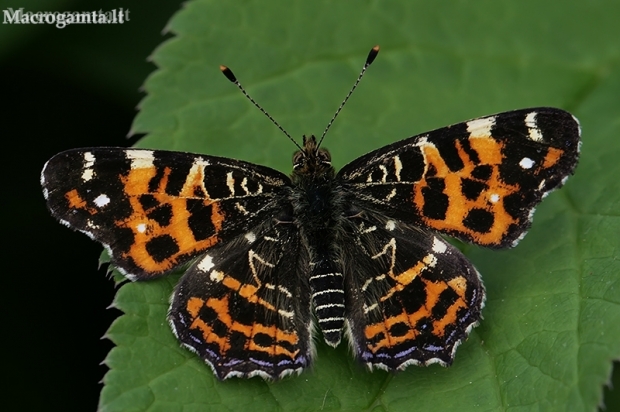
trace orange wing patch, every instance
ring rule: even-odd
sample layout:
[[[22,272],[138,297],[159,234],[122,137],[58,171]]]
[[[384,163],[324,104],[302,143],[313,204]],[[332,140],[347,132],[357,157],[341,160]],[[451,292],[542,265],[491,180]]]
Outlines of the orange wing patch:
[[[523,219],[509,212],[504,200],[512,196],[521,196],[523,189],[520,183],[508,184],[500,169],[507,162],[504,155],[505,143],[490,136],[475,135],[468,138],[469,148],[475,152],[478,158],[474,160],[463,147],[462,141],[455,140],[454,144],[459,157],[463,163],[463,168],[457,172],[451,170],[435,145],[425,142],[418,144],[425,159],[425,172],[423,177],[414,187],[413,201],[421,211],[422,220],[425,224],[434,229],[467,237],[477,244],[485,246],[499,246],[512,228],[524,224]],[[548,148],[543,162],[538,165],[531,159],[524,157],[519,162],[521,169],[535,168],[534,175],[555,165],[564,152],[555,148]],[[473,190],[468,193],[465,189],[466,184],[479,185],[478,191]],[[485,168],[485,177],[480,177],[477,173],[481,168]],[[442,195],[444,201],[432,201]],[[433,198],[433,191],[442,193]]]
[[[456,142],[457,151],[465,166],[458,174],[451,171],[435,146],[431,144],[420,145],[426,162],[427,171],[422,179],[414,188],[414,201],[416,205],[425,205],[425,192],[430,187],[429,180],[434,179],[443,179],[445,186],[444,192],[447,196],[447,208],[442,219],[430,218],[422,214],[423,221],[429,226],[437,230],[454,231],[465,233],[475,240],[476,244],[489,245],[498,243],[502,238],[511,224],[518,223],[505,210],[503,200],[506,196],[519,192],[519,186],[502,183],[498,166],[502,163],[502,143],[488,137],[475,137],[469,139],[471,146],[480,155],[480,163],[491,166],[491,173],[488,181],[480,181],[489,187],[475,199],[470,199],[462,192],[462,177],[471,176],[472,180],[480,180],[473,177],[473,171],[478,165],[471,161],[459,142]],[[492,217],[492,222],[484,233],[469,227],[464,223],[472,210],[486,210]],[[433,175],[429,175],[428,170],[436,171]]]
[[[229,298],[225,295],[222,299],[212,298],[206,300],[196,297],[188,299],[186,310],[191,317],[191,324],[189,328],[200,330],[205,342],[216,344],[221,355],[225,356],[231,348],[231,336],[236,332],[244,336],[243,349],[262,352],[274,356],[284,356],[294,360],[299,353],[299,349],[295,349],[299,340],[295,331],[287,331],[280,329],[275,325],[267,326],[259,323],[245,324],[234,319],[231,313]],[[224,326],[216,330],[213,325],[220,323]],[[235,344],[239,345],[239,335]],[[209,316],[206,320],[202,317]]]
[[[364,332],[367,340],[367,347],[370,352],[376,353],[381,349],[390,349],[404,342],[413,342],[422,335],[430,333],[437,338],[443,338],[448,327],[457,325],[458,310],[470,308],[465,295],[467,288],[467,279],[462,276],[458,276],[448,281],[433,281],[419,277],[416,282],[422,282],[425,295],[425,300],[415,312],[408,312],[404,309],[397,315],[384,317],[383,321],[367,325]],[[446,296],[452,296],[451,302],[446,309],[439,317],[434,312],[438,303],[445,304]],[[431,324],[432,328],[422,327],[423,323]],[[403,297],[397,295],[393,297],[398,299]],[[448,289],[454,293],[445,293]]]
[[[178,258],[188,254],[194,254],[207,249],[218,243],[217,233],[221,230],[225,216],[216,202],[208,198],[197,198],[193,193],[194,187],[204,187],[197,181],[203,177],[202,173],[193,173],[188,176],[188,181],[178,196],[171,196],[166,191],[170,172],[170,168],[165,168],[159,181],[153,182],[158,172],[154,166],[131,169],[128,175],[120,177],[133,212],[130,217],[115,222],[116,227],[129,229],[133,232],[135,240],[129,251],[121,257],[131,258],[137,266],[148,272],[155,273],[165,272],[178,264]],[[201,215],[202,223],[200,233],[192,225],[192,216]],[[210,230],[205,234],[205,222]],[[147,201],[144,196],[148,196]],[[193,203],[190,207],[189,202]]]

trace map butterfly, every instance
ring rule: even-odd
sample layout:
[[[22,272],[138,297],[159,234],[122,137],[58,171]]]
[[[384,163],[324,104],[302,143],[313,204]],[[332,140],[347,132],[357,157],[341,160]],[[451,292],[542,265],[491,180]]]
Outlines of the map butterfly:
[[[563,185],[578,163],[581,130],[575,116],[556,108],[531,108],[487,116],[414,136],[378,149],[352,161],[336,173],[328,152],[314,136],[303,137],[303,144],[293,156],[293,173],[289,176],[270,168],[227,158],[169,151],[117,148],[86,148],[60,152],[45,164],[40,181],[50,212],[64,224],[105,245],[114,266],[131,281],[151,280],[189,264],[172,295],[168,318],[177,340],[204,359],[218,378],[259,376],[266,379],[278,379],[308,367],[315,356],[313,337],[317,325],[326,343],[335,348],[346,334],[356,358],[371,369],[401,370],[409,365],[452,364],[456,348],[480,321],[486,294],[479,274],[459,250],[441,238],[444,234],[489,248],[514,247],[530,227],[535,206],[551,191]],[[380,49],[374,47],[347,100]],[[253,102],[228,68],[222,67],[223,72]],[[326,128],[323,137],[342,108],[344,101]]]

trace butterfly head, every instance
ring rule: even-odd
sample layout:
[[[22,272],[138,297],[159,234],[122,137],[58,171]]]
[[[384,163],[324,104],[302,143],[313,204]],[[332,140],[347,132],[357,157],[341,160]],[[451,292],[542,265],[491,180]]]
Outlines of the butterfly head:
[[[318,147],[315,135],[308,136],[303,135],[303,146],[302,150],[296,151],[293,156],[293,175],[321,175],[334,173],[334,170],[331,164],[331,154],[325,149]]]

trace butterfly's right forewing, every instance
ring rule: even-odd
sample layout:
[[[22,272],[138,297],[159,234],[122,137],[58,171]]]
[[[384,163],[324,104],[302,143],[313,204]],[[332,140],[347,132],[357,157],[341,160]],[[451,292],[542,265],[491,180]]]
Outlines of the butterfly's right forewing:
[[[232,239],[269,218],[277,211],[286,186],[291,183],[288,177],[270,168],[231,159],[177,152],[116,148],[91,148],[66,151],[55,156],[45,165],[41,179],[48,206],[53,215],[66,225],[104,244],[110,253],[113,264],[131,279],[146,279],[166,273],[209,249]]]

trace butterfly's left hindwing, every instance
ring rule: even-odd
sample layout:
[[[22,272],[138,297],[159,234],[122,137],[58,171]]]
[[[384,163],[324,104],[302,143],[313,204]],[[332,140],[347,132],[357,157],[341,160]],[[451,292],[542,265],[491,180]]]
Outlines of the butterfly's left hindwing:
[[[346,261],[356,263],[349,266],[345,283],[348,297],[347,304],[347,318],[351,342],[358,359],[369,367],[390,370],[400,370],[411,364],[426,365],[437,362],[447,366],[452,363],[457,346],[467,337],[471,329],[478,324],[485,298],[485,291],[477,271],[461,252],[437,235],[370,213],[351,219],[354,229],[350,230],[350,247],[345,251]]]
[[[337,177],[342,180],[344,189],[354,194],[354,201],[361,209],[371,209],[406,223],[442,232],[482,246],[502,248],[516,245],[530,227],[533,210],[547,193],[561,186],[576,166],[579,153],[580,135],[579,122],[569,113],[555,108],[535,108],[513,111],[476,119],[426,133],[389,145],[360,157],[341,169]]]
[[[66,151],[55,156],[44,166],[41,181],[49,209],[53,215],[70,228],[81,231],[106,246],[114,266],[131,279],[146,279],[166,273],[215,246],[230,240],[273,215],[284,186],[291,184],[288,177],[272,169],[231,159],[177,152],[114,148],[93,148]]]
[[[310,289],[306,275],[307,267],[299,263],[308,261],[295,227],[291,224],[278,224],[269,220],[260,226],[230,242],[209,252],[194,264],[179,281],[173,296],[169,316],[174,333],[183,344],[196,353],[208,363],[219,378],[260,376],[267,379],[277,379],[289,374],[298,373],[311,362],[313,354],[313,343],[311,337],[312,320],[310,304]]]

